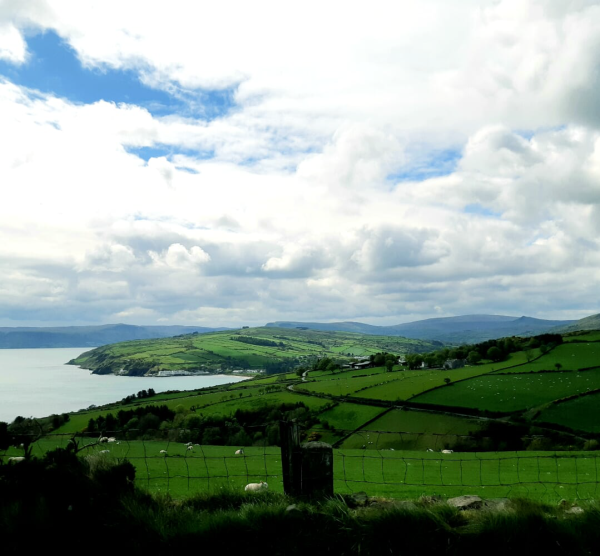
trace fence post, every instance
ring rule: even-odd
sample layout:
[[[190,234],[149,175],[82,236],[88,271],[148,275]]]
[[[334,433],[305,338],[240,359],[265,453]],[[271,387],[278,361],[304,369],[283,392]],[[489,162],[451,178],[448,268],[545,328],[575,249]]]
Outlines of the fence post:
[[[319,497],[333,496],[333,451],[331,445],[321,442],[310,442],[300,445],[299,429],[297,423],[280,421],[282,472],[285,493],[292,496]]]
[[[295,496],[300,494],[299,481],[300,476],[298,462],[299,435],[299,431],[297,423],[293,421],[280,421],[281,456],[284,491],[287,495]]]
[[[324,442],[319,442],[313,441],[301,445],[300,450],[300,494],[306,496],[316,498],[332,497],[334,493],[333,484],[333,450],[331,445]]]

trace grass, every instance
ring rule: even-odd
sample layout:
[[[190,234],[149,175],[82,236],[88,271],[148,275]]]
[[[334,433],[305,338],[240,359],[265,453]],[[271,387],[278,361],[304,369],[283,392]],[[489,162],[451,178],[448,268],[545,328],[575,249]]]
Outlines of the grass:
[[[414,398],[416,402],[449,406],[474,408],[491,411],[510,412],[532,408],[577,393],[600,388],[600,370],[581,372],[561,372],[528,374],[488,375],[428,392]]]
[[[147,368],[174,370],[220,370],[223,365],[227,368],[262,368],[271,363],[279,363],[286,360],[302,360],[328,356],[349,360],[354,355],[375,353],[385,351],[401,354],[414,349],[425,351],[436,349],[431,342],[397,337],[375,336],[354,333],[283,329],[264,327],[196,335],[189,335],[170,338],[124,342],[101,347],[82,354],[75,363],[91,369],[103,368],[114,371],[136,362],[146,363]],[[249,344],[231,339],[239,336],[275,342],[276,346]]]
[[[556,364],[560,365],[562,370],[580,370],[578,369],[600,366],[600,343],[580,343],[576,344],[572,343],[567,343],[559,346],[534,361],[518,367],[504,371],[499,370],[496,372],[524,373],[544,371],[556,371]]]
[[[454,496],[464,494],[475,494],[489,498],[516,496],[526,496],[534,500],[555,501],[562,499],[591,499],[600,495],[597,471],[600,455],[595,452],[503,452],[442,454],[438,452],[340,449],[334,451],[334,486],[337,494],[365,491],[370,495],[386,496],[405,499],[426,495]],[[244,456],[235,456],[236,446],[195,446],[191,453],[182,442],[136,440],[106,445],[96,445],[80,452],[82,456],[99,453],[102,449],[110,449],[110,453],[102,456],[118,462],[126,457],[136,468],[136,483],[154,493],[166,494],[179,499],[205,492],[219,492],[225,488],[241,492],[245,484],[262,480],[268,482],[270,491],[282,492],[281,461],[279,448],[246,447]],[[41,440],[33,453],[41,456],[48,450],[66,443],[66,437]],[[19,450],[12,449],[4,456],[19,455]],[[167,450],[168,456],[161,455],[160,450]]]
[[[571,400],[551,405],[540,413],[536,419],[541,422],[558,424],[569,427],[575,430],[593,433],[600,433],[600,393],[595,393]]]
[[[369,449],[420,450],[433,449],[438,451],[445,448],[452,448],[461,435],[467,435],[481,428],[481,421],[461,417],[423,411],[397,409],[387,412],[375,421],[369,424],[365,429],[354,434],[344,441],[341,448],[356,449],[364,446]]]

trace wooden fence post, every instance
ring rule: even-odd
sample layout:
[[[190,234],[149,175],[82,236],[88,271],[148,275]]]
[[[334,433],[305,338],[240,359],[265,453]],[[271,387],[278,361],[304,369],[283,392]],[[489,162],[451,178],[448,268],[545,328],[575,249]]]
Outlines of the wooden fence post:
[[[284,492],[289,495],[307,497],[320,498],[333,496],[333,451],[331,445],[321,442],[310,442],[300,445],[298,425],[294,422],[288,422],[280,421],[280,428],[282,469],[284,488]]]
[[[300,476],[298,463],[299,435],[299,430],[296,422],[280,421],[281,458],[282,464],[282,471],[285,494],[296,496],[300,494],[299,481]]]

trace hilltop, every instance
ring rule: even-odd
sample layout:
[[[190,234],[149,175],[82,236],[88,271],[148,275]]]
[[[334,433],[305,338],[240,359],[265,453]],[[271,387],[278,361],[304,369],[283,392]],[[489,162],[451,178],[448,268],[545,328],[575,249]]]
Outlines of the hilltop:
[[[119,342],[133,340],[169,337],[182,334],[213,332],[226,329],[192,326],[140,326],[121,324],[108,324],[96,326],[42,327],[0,327],[0,349],[30,348],[94,347]]]
[[[428,319],[390,326],[377,326],[356,322],[345,322],[323,323],[282,321],[267,323],[266,327],[295,328],[302,327],[315,330],[353,332],[367,334],[398,336],[415,339],[434,340],[455,344],[466,343],[474,343],[509,336],[532,336],[550,331],[557,327],[563,327],[568,326],[576,322],[571,320],[546,320],[523,316],[519,317],[499,315],[490,315],[482,314]]]
[[[171,338],[125,342],[101,347],[85,353],[71,362],[99,374],[120,374],[132,376],[148,376],[174,372],[203,372],[207,373],[240,370],[265,370],[269,373],[289,370],[303,362],[325,357],[334,357],[342,362],[358,356],[367,356],[381,352],[400,354],[429,352],[440,347],[439,343],[405,338],[368,335],[352,333],[258,327],[201,334],[188,334]]]

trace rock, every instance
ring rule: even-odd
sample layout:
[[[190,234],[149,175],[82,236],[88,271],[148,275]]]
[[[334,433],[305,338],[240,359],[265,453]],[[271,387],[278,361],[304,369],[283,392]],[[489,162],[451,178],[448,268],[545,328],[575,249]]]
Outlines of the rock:
[[[368,502],[368,497],[366,493],[361,491],[353,494],[347,497],[348,506],[353,507],[366,506]]]
[[[584,509],[578,506],[574,506],[564,511],[566,512],[563,513],[570,515],[579,515],[584,513]]]
[[[452,498],[447,501],[448,505],[455,507],[461,510],[470,510],[479,509],[482,507],[483,503],[482,499],[478,496],[472,495],[459,496],[461,497]]]
[[[482,509],[489,511],[505,511],[510,509],[510,503],[509,499],[505,498],[501,498],[497,499],[488,499],[483,502]]]

